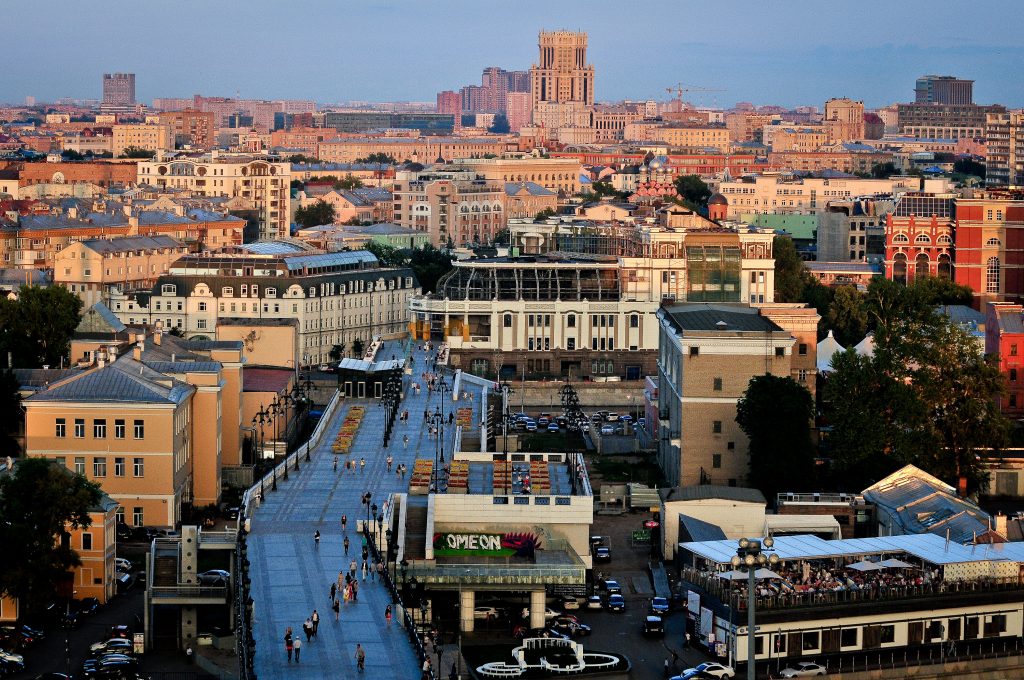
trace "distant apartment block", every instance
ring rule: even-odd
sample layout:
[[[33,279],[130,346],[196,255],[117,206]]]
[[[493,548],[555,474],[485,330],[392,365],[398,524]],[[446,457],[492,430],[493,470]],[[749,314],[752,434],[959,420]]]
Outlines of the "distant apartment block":
[[[949,76],[926,75],[918,78],[915,84],[915,103],[938,104],[973,104],[973,80],[965,80]]]
[[[102,104],[117,107],[130,107],[136,103],[135,88],[135,73],[113,73],[111,74],[103,74]]]

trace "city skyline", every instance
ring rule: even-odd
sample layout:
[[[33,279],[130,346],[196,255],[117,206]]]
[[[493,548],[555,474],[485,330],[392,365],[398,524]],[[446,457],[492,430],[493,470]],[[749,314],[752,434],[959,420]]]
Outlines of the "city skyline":
[[[950,74],[974,80],[976,102],[1024,106],[1024,84],[1012,70],[1024,57],[1024,39],[1014,31],[1024,12],[1015,2],[996,2],[984,16],[953,16],[934,3],[908,2],[893,6],[877,1],[863,3],[857,16],[841,22],[833,16],[803,16],[797,3],[786,0],[765,8],[743,2],[708,8],[657,0],[644,5],[651,20],[642,22],[644,32],[625,43],[611,3],[599,3],[584,17],[567,2],[552,6],[531,0],[521,3],[514,15],[494,17],[491,9],[452,0],[444,13],[408,2],[377,0],[351,10],[328,2],[310,2],[298,13],[293,6],[268,0],[248,5],[265,19],[237,39],[235,14],[226,6],[209,6],[194,0],[175,3],[162,22],[162,35],[177,36],[164,42],[151,35],[149,19],[131,15],[132,6],[120,0],[104,4],[108,11],[77,17],[77,22],[53,24],[23,5],[7,9],[13,26],[20,27],[9,39],[8,73],[0,87],[0,102],[21,103],[27,95],[46,102],[59,98],[100,99],[103,72],[137,73],[139,101],[196,94],[261,98],[309,98],[319,102],[362,101],[433,101],[435,93],[478,81],[483,68],[527,69],[535,62],[537,32],[562,28],[590,33],[589,61],[596,67],[596,100],[668,99],[665,89],[679,82],[724,91],[688,97],[698,105],[726,108],[739,101],[782,105],[821,104],[830,97],[850,96],[872,107],[913,100],[914,79],[926,73]],[[740,39],[739,23],[758,30],[748,35],[779,36],[750,45]],[[87,55],[78,54],[84,36],[97,36]],[[98,40],[114,24],[120,34],[118,41]],[[789,30],[799,32],[800,44],[781,39]],[[39,36],[45,33],[49,49],[42,53],[37,49]],[[245,44],[270,47],[262,50],[245,49]],[[308,36],[283,43],[282,36]],[[1007,20],[990,21],[997,13]]]

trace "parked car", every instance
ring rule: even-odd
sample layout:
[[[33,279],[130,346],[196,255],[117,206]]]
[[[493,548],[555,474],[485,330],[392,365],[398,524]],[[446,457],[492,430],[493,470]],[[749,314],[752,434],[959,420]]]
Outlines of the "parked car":
[[[623,414],[625,415],[620,416],[619,420],[625,423],[631,423],[633,420],[632,416],[628,414]]]
[[[567,620],[559,619],[552,624],[552,629],[567,635],[571,638],[583,637],[591,634],[592,630],[590,626],[582,623]]]
[[[5,625],[0,628],[0,638],[7,638],[13,640],[18,640],[18,647],[26,647],[31,646],[45,639],[45,633],[41,630],[22,624],[18,625]]]
[[[670,605],[668,599],[663,597],[654,597],[651,601],[651,611],[653,615],[663,616],[668,614],[670,610]]]
[[[619,413],[611,412],[607,414],[606,419],[609,422],[616,422],[620,420]]]
[[[74,607],[80,615],[88,616],[94,614],[100,608],[100,603],[98,599],[94,597],[88,597],[77,601],[74,603]]]
[[[589,540],[592,547],[602,546],[606,545],[606,537],[599,535],[592,535]]]
[[[104,655],[112,653],[117,654],[132,655],[134,649],[132,640],[121,638],[113,638],[105,641],[92,644],[89,648],[90,655],[94,657],[100,657]]]
[[[619,585],[618,581],[611,579],[604,581],[602,588],[610,595],[617,594],[621,594],[622,590],[620,585]]]
[[[550,423],[550,418],[542,413],[536,420],[538,426],[545,427]]]
[[[565,596],[560,599],[561,607],[565,610],[578,610],[580,606],[579,600],[575,597],[569,596]]]
[[[735,670],[730,666],[716,662],[704,662],[693,668],[688,669],[684,671],[684,675],[694,671],[703,673],[705,677],[709,676],[717,678],[733,678],[735,675]]]
[[[212,569],[198,575],[200,585],[207,586],[226,586],[230,579],[230,572],[220,569]]]
[[[525,426],[526,432],[536,432],[538,429],[538,424],[534,421],[531,420],[526,422]]]
[[[474,608],[474,618],[480,620],[494,620],[502,615],[502,611],[496,607],[490,606],[478,606]]]
[[[567,418],[564,415],[560,415],[555,418],[555,422],[558,426],[563,427],[567,427],[569,423]]]
[[[819,664],[812,662],[807,661],[795,663],[795,666],[785,668],[781,672],[781,678],[787,678],[818,676],[823,676],[827,675],[827,669]]]
[[[32,680],[73,680],[73,677],[62,673],[52,672],[47,672],[35,676]]]
[[[643,626],[643,634],[646,636],[659,637],[663,637],[665,633],[664,623],[662,617],[654,615],[650,615],[645,618]]]
[[[25,669],[24,661],[16,661],[0,655],[0,677],[23,672]]]
[[[132,677],[137,670],[138,662],[132,657],[120,654],[109,654],[96,659],[88,659],[83,663],[82,670],[84,677],[91,678],[109,678]]]
[[[595,548],[594,556],[595,562],[611,562],[611,557],[610,548],[603,546]]]
[[[545,607],[545,619],[549,621],[563,615],[562,612],[555,610],[550,607]]]
[[[123,625],[112,625],[109,630],[108,639],[118,638],[125,639],[132,639],[133,635],[129,626],[121,624]]]
[[[625,607],[625,602],[623,596],[620,594],[613,594],[608,597],[607,608],[610,611],[624,611]]]
[[[603,420],[602,414],[595,413],[590,416],[590,421],[595,424],[600,424]]]
[[[599,610],[603,608],[603,603],[602,599],[600,595],[592,595],[587,598],[586,605],[586,609],[592,609]]]
[[[557,433],[561,430],[560,429],[558,425],[554,423],[549,423],[546,428],[546,431],[550,433]]]
[[[114,559],[115,566],[115,570],[120,572],[124,572],[126,573],[132,571],[132,564],[130,560],[123,558],[118,557]]]
[[[646,426],[646,418],[644,417],[640,417],[642,418],[638,418],[636,425],[644,429]]]

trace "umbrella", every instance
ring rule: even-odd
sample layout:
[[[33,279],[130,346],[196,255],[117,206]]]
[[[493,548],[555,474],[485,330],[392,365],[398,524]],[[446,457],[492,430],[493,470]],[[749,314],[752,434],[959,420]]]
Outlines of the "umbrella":
[[[879,570],[884,568],[877,563],[869,561],[861,561],[847,565],[848,568],[860,571],[868,571]]]
[[[718,574],[718,577],[728,580],[737,581],[747,580],[750,577],[746,571],[734,570]],[[778,579],[782,578],[780,575],[766,568],[758,568],[755,573],[755,579]]]
[[[914,566],[901,560],[893,558],[889,558],[879,563],[879,566],[883,568],[914,568]]]

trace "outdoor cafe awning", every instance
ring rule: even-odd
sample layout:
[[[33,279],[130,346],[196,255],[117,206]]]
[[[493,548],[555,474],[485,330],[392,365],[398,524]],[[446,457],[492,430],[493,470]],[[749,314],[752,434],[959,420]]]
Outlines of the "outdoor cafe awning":
[[[717,575],[720,578],[732,581],[743,581],[749,578],[748,572],[739,570],[731,570],[733,571],[724,572]],[[773,571],[765,568],[758,568],[755,573],[755,579],[781,579],[782,577]]]

